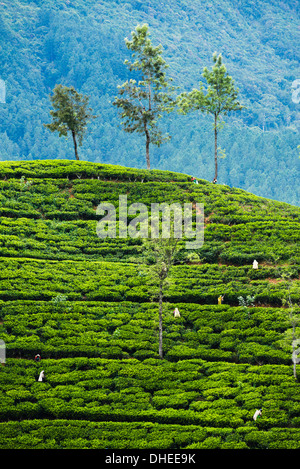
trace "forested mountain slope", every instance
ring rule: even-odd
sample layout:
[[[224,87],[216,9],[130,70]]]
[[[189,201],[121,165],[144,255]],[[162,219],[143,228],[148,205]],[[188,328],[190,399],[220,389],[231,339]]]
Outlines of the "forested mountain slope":
[[[300,312],[299,208],[262,198],[236,188],[212,184],[204,180],[194,185],[189,175],[157,170],[150,171],[86,162],[45,161],[0,163],[0,339],[6,343],[7,363],[0,367],[0,448],[55,449],[88,448],[119,449],[234,449],[243,448],[258,449],[299,448],[300,395],[298,378],[293,375],[290,342],[282,343],[285,332],[291,329],[291,300],[294,316]],[[166,292],[163,319],[164,360],[158,357],[158,305],[152,299],[153,282],[139,239],[99,239],[96,232],[98,203],[106,201],[118,206],[118,196],[127,193],[128,203],[143,202],[149,209],[153,202],[204,203],[205,213],[204,245],[193,254],[199,255],[192,262],[189,251],[180,251],[170,275],[170,287]],[[263,408],[263,415],[254,423],[253,414],[259,408]],[[252,298],[253,304],[241,305],[238,297]],[[179,307],[180,317],[175,319],[172,311]],[[258,270],[251,267],[254,259],[258,260]],[[37,381],[43,369],[46,380]],[[223,294],[223,304],[218,304],[218,297]],[[38,352],[42,361],[33,360]]]
[[[294,81],[300,77],[298,37],[299,17],[298,2],[294,0],[279,2],[271,0],[250,1],[226,0],[215,2],[208,0],[169,0],[165,2],[132,0],[125,2],[117,0],[58,0],[0,2],[0,77],[6,83],[6,103],[0,103],[0,160],[73,158],[71,143],[52,134],[42,126],[49,121],[49,95],[57,83],[74,86],[78,91],[89,95],[93,110],[99,117],[91,123],[88,135],[81,150],[82,159],[96,162],[118,164],[140,168],[145,167],[143,138],[125,134],[121,128],[117,111],[112,105],[117,89],[129,76],[123,63],[128,54],[124,40],[139,23],[148,22],[154,45],[161,43],[164,49],[164,58],[170,66],[169,73],[180,92],[198,86],[204,66],[211,67],[213,51],[222,53],[224,62],[240,90],[240,98],[247,108],[226,119],[227,124],[220,134],[219,144],[226,154],[226,158],[221,160],[219,182],[243,188],[258,195],[299,205],[299,161],[297,147],[299,143],[299,107],[297,90],[292,88]],[[194,113],[182,117],[173,112],[165,122],[166,129],[172,137],[171,143],[152,149],[152,167],[190,173],[204,179],[213,180],[213,135],[211,118]]]

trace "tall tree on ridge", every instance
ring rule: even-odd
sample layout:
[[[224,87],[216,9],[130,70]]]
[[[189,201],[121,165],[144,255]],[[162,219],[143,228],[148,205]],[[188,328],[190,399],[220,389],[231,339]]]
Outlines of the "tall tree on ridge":
[[[229,112],[240,110],[244,108],[237,99],[239,90],[235,89],[232,77],[228,75],[226,67],[222,62],[222,55],[214,53],[213,58],[214,64],[210,72],[206,66],[203,70],[202,76],[206,79],[208,87],[205,93],[203,90],[203,86],[201,83],[199,89],[194,89],[188,93],[181,93],[177,99],[179,110],[182,114],[186,114],[190,111],[195,110],[199,110],[203,112],[214,116],[214,133],[215,147],[214,151],[215,173],[214,179],[217,180],[218,174],[218,146],[217,141],[218,135],[218,131],[225,124],[221,119],[222,116],[226,116]]]
[[[67,136],[69,131],[71,132],[76,160],[79,160],[77,145],[77,139],[80,146],[82,143],[83,137],[86,131],[86,127],[89,119],[97,117],[90,113],[91,108],[88,108],[88,104],[89,100],[88,96],[80,94],[72,87],[67,87],[60,84],[55,86],[52,97],[50,95],[50,100],[54,109],[49,112],[52,117],[52,123],[43,125],[52,132],[58,131],[60,136]]]
[[[157,122],[165,112],[169,112],[175,107],[175,100],[172,99],[172,92],[174,88],[170,85],[171,79],[167,80],[166,75],[166,70],[168,66],[162,56],[162,46],[153,47],[149,35],[149,29],[147,24],[138,25],[132,33],[132,39],[125,39],[126,46],[131,51],[134,61],[130,62],[126,59],[125,63],[129,68],[129,70],[138,72],[141,76],[140,82],[133,79],[127,80],[123,85],[118,86],[119,92],[119,96],[115,98],[114,105],[121,109],[120,114],[123,120],[122,123],[125,131],[131,133],[136,132],[145,135],[146,141],[146,155],[147,169],[150,170],[150,153],[149,151],[150,143],[160,146],[166,140],[170,139],[170,135],[163,135],[158,127]]]

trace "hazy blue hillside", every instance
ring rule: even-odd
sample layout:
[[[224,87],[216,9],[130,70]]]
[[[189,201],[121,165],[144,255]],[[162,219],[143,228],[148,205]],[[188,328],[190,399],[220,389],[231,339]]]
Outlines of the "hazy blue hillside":
[[[220,146],[226,151],[226,158],[220,161],[219,182],[245,189],[258,195],[288,202],[296,205],[300,205],[298,149],[300,121],[299,106],[292,97],[292,83],[300,77],[298,29],[299,25],[299,3],[295,0],[280,2],[272,0],[262,1],[222,0],[216,3],[209,0],[130,0],[126,1],[116,0],[34,0],[0,2],[0,78],[6,82],[6,103],[0,104],[0,160],[63,158],[73,159],[72,142],[60,139],[42,126],[49,121],[49,94],[57,83],[74,86],[79,91],[89,95],[94,112],[99,116],[91,125],[89,133],[80,152],[82,160],[145,168],[144,143],[142,138],[127,134],[121,129],[117,111],[112,105],[118,86],[129,77],[123,62],[128,55],[124,40],[139,23],[148,22],[153,43],[161,43],[164,49],[164,58],[170,64],[169,72],[180,92],[198,86],[204,66],[211,66],[213,52],[222,53],[225,64],[240,90],[240,99],[248,108],[227,119],[228,124],[220,135]],[[209,180],[213,178],[213,136],[211,119],[194,113],[187,116],[171,115],[165,124],[173,140],[158,149],[152,148],[152,167],[188,173]]]

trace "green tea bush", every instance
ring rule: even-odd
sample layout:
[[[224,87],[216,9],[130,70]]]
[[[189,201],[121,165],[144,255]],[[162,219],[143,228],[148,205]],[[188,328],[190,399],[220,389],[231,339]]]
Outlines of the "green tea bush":
[[[236,189],[211,184],[200,180],[198,185],[191,184],[189,176],[163,171],[150,171],[84,162],[50,161],[2,162],[0,166],[0,320],[0,338],[6,342],[7,360],[0,373],[0,448],[112,448],[153,448],[166,449],[201,448],[298,448],[300,409],[298,384],[294,377],[290,353],[281,349],[280,340],[287,327],[287,308],[281,308],[290,287],[292,303],[299,303],[299,209],[253,196]],[[177,256],[164,297],[163,326],[164,361],[158,358],[158,305],[152,302],[153,280],[146,265],[141,239],[99,239],[96,233],[97,220],[96,207],[103,200],[114,204],[119,215],[118,199],[120,194],[127,194],[129,204],[138,201],[150,208],[152,202],[205,202],[205,242],[193,259],[183,251]],[[255,296],[254,307],[239,307],[239,297]],[[263,416],[255,422],[252,417],[255,409],[263,407]],[[174,307],[179,307],[181,318],[173,318]],[[42,368],[46,377],[44,382],[37,381]],[[43,357],[41,362],[33,361],[37,351]],[[253,259],[259,260],[259,269],[252,269]],[[218,305],[219,295],[224,295],[223,304]]]

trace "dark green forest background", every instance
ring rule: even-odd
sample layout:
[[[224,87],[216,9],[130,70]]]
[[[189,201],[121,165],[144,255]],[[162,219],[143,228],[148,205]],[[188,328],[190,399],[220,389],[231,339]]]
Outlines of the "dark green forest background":
[[[163,56],[169,65],[169,76],[174,79],[173,84],[179,87],[178,93],[198,86],[204,66],[211,67],[213,52],[222,53],[224,63],[240,91],[240,99],[247,109],[226,118],[227,124],[220,134],[219,144],[227,155],[219,164],[219,183],[242,188],[261,196],[300,205],[299,173],[300,165],[299,155],[300,105],[292,100],[292,83],[300,78],[299,61],[299,2],[295,0],[221,0],[217,2],[209,0],[70,0],[3,0],[0,4],[0,78],[6,82],[6,103],[0,104],[0,160],[74,159],[72,142],[49,132],[42,124],[50,122],[50,106],[49,96],[56,84],[74,86],[79,92],[89,95],[91,107],[98,118],[91,123],[83,145],[79,150],[81,159],[96,162],[116,164],[145,169],[144,139],[140,136],[127,134],[122,130],[117,110],[112,104],[117,92],[117,86],[131,76],[123,61],[130,56],[124,42],[138,23],[148,23],[153,45],[163,44]],[[211,181],[213,177],[213,130],[211,118],[195,112],[184,117],[172,112],[164,122],[165,129],[172,137],[171,142],[151,149],[152,168],[165,169],[187,173]]]

